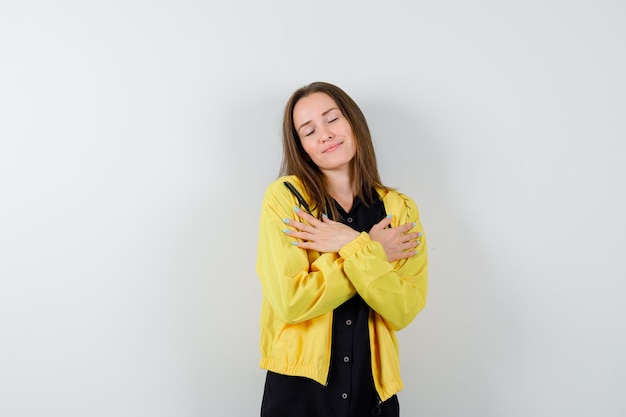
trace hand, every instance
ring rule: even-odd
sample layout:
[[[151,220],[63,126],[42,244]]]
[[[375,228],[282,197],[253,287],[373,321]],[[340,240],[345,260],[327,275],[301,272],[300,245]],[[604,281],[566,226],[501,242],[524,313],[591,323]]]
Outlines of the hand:
[[[323,221],[319,220],[302,210],[294,208],[296,215],[306,222],[306,223],[288,219],[284,219],[285,223],[297,230],[284,229],[284,232],[288,235],[300,239],[299,241],[295,241],[294,245],[304,249],[309,249],[321,252],[335,253],[348,243],[360,235],[360,233],[341,223],[333,221],[324,216]]]
[[[388,216],[372,227],[369,233],[371,239],[380,243],[385,251],[388,261],[392,262],[397,260],[409,258],[417,253],[415,249],[420,243],[421,232],[408,233],[415,225],[415,223],[407,223],[394,228],[387,228],[391,223],[392,216]]]

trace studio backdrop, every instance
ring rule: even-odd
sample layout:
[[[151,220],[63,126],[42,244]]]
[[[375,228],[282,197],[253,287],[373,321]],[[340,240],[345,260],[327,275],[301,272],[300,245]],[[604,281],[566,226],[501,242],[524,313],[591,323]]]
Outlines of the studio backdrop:
[[[277,177],[281,156],[281,118],[286,99],[300,86],[319,80],[338,84],[360,104],[371,127],[383,182],[416,200],[429,241],[430,287],[427,308],[399,335],[404,389],[399,395],[402,416],[483,417],[626,416],[625,250],[626,222],[626,48],[625,3],[610,0],[476,1],[221,1],[7,1],[0,2],[0,415],[8,417],[181,417],[258,415],[265,374],[259,367],[259,317],[261,289],[255,270],[259,210],[265,186]]]

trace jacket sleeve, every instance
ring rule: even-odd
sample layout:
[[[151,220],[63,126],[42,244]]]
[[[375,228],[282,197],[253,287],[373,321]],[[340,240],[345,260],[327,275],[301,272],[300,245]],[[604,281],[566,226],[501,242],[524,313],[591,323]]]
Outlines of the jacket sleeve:
[[[426,303],[428,285],[427,280],[428,268],[426,238],[419,217],[419,212],[415,204],[410,198],[400,195],[403,201],[400,213],[388,213],[394,215],[392,227],[396,227],[407,222],[415,222],[416,226],[411,232],[418,231],[422,233],[416,255],[392,263],[388,262],[383,247],[378,242],[372,241],[367,233],[363,233],[339,251],[340,256],[344,259],[344,271],[354,286],[356,290],[371,308],[383,318],[393,330],[399,330],[407,326],[424,307]]]
[[[298,203],[285,186],[278,181],[271,184],[266,191],[261,211],[258,241],[257,273],[261,282],[263,293],[276,314],[282,321],[292,324],[305,321],[331,311],[356,294],[355,289],[343,271],[343,259],[336,253],[320,253],[299,248],[291,244],[294,239],[282,231],[289,226],[282,222],[284,218],[295,219],[293,208]]]

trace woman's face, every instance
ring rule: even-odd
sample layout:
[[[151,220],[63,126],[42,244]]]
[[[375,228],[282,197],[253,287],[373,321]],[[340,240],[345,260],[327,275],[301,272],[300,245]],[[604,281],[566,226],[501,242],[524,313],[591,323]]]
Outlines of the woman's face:
[[[328,94],[317,92],[302,98],[295,104],[293,112],[294,125],[305,151],[322,172],[339,171],[349,172],[349,164],[356,152],[356,146],[352,129],[348,121],[344,116],[335,102]]]

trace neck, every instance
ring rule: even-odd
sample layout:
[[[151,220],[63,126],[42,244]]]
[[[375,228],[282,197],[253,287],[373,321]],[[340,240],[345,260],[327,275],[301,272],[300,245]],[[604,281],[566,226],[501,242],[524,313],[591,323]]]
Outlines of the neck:
[[[351,178],[347,173],[341,172],[326,172],[325,176],[327,183],[329,194],[343,207],[345,211],[349,211],[352,206],[355,194]]]

